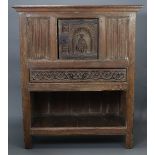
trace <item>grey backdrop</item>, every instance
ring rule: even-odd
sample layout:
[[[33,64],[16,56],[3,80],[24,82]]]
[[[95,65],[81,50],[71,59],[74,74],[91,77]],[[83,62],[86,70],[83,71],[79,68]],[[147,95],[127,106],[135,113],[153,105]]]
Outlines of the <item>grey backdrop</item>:
[[[38,155],[44,154],[49,155],[70,155],[68,154],[74,155],[78,154],[85,155],[89,154],[90,155],[102,155],[106,154],[113,155],[111,154],[120,155],[136,155],[140,154],[142,155],[146,155],[146,111],[147,107],[146,84],[146,73],[147,65],[146,67],[147,48],[147,44],[146,42],[147,38],[147,34],[146,30],[147,26],[147,1],[143,0],[80,0],[74,1],[72,0],[8,0],[9,14],[9,25],[8,29],[9,35],[9,72],[9,118],[9,155],[24,155],[28,154],[33,155],[37,154]],[[21,104],[20,81],[19,53],[19,27],[18,14],[11,7],[18,4],[81,4],[95,5],[114,4],[141,4],[145,6],[137,15],[136,48],[136,70],[135,93],[135,112],[134,141],[135,145],[132,150],[123,149],[122,142],[110,142],[106,143],[103,139],[86,139],[84,143],[81,142],[85,139],[71,139],[67,140],[57,139],[57,143],[50,140],[50,143],[46,144],[36,144],[32,150],[27,150],[23,149],[23,142],[22,119],[22,108]]]

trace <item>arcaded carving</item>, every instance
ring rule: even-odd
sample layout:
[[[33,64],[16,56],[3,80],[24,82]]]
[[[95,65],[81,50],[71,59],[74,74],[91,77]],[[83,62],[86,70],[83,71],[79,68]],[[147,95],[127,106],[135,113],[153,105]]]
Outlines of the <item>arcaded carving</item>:
[[[58,20],[58,24],[59,30],[58,29],[59,37],[59,59],[97,59],[98,55],[97,46],[98,48],[98,20],[96,19],[64,19],[60,20],[62,19]]]
[[[33,82],[61,82],[78,81],[115,81],[126,81],[126,69],[81,69],[77,70],[65,69],[61,69],[59,70],[31,70],[30,73],[30,81]]]
[[[76,51],[82,53],[86,53],[87,51],[87,43],[85,39],[84,38],[84,34],[79,34],[80,38],[79,38],[77,43],[76,46]]]

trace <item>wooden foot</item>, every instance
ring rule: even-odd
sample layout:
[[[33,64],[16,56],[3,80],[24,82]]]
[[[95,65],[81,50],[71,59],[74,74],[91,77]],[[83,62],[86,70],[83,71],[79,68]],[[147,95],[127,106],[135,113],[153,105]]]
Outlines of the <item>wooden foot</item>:
[[[29,136],[25,136],[24,142],[25,144],[25,149],[32,149],[32,138],[29,134]]]
[[[133,147],[133,135],[131,134],[126,134],[125,137],[125,147],[128,149],[132,149]]]

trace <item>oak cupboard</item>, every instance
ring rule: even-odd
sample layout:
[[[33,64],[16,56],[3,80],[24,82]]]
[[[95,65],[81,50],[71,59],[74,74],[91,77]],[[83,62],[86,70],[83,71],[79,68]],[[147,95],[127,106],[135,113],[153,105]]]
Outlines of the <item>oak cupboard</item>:
[[[14,7],[19,14],[20,22],[20,54],[21,70],[22,92],[24,134],[25,148],[32,148],[32,136],[70,136],[74,135],[78,136],[87,135],[124,135],[125,139],[125,146],[132,149],[133,143],[133,121],[134,99],[134,81],[135,59],[135,40],[136,12],[143,6],[137,5],[122,5],[88,6],[43,5],[21,5]]]

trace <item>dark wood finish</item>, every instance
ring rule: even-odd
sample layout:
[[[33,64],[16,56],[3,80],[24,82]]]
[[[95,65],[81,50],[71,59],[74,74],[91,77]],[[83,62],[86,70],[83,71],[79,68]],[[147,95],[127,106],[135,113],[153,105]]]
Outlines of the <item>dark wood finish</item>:
[[[58,42],[59,50],[59,59],[97,59],[98,55],[98,48],[97,50],[98,44],[98,19],[64,19],[58,19],[58,28],[59,26],[58,34],[59,38],[58,36],[59,44]]]
[[[133,143],[133,120],[134,98],[134,80],[135,58],[135,34],[136,12],[143,6],[139,5],[122,5],[88,6],[43,5],[39,6],[25,5],[20,6],[14,6],[15,10],[20,13],[20,55],[21,71],[22,93],[23,114],[24,134],[25,148],[32,148],[32,142],[31,137],[34,135],[52,136],[77,135],[125,135],[125,146],[132,149]]]
[[[125,125],[125,115],[123,115],[122,106],[121,104],[125,104],[120,102],[121,98],[121,91],[113,92],[107,92],[105,91],[104,93],[100,92],[89,92],[83,91],[85,92],[54,92],[50,93],[45,92],[31,93],[32,96],[33,94],[32,111],[32,122],[31,126],[34,127],[93,127],[100,127],[121,126]]]
[[[92,13],[96,11],[97,12],[135,12],[140,11],[138,10],[144,6],[140,5],[94,5],[85,5],[87,6],[80,5],[74,6],[76,5],[21,5],[17,6],[14,6],[14,7],[17,11],[18,12],[68,12],[78,11],[77,13],[83,12],[87,12]]]

